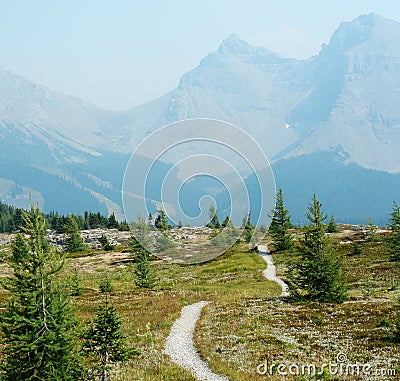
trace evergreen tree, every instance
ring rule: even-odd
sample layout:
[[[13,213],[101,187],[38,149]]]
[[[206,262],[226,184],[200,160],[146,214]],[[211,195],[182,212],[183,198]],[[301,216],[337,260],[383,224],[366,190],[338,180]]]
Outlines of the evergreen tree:
[[[325,235],[325,227],[323,222],[326,218],[321,209],[323,207],[314,194],[312,201],[308,208],[306,216],[309,221],[309,225],[304,228],[304,238],[300,240],[300,246],[297,248],[301,259],[291,265],[290,278],[291,284],[294,288],[293,295],[301,299],[325,302],[343,302],[346,298],[346,290],[344,282],[342,280],[342,265],[341,260],[333,249]]]
[[[70,286],[71,290],[70,295],[73,296],[79,296],[83,294],[83,291],[81,285],[81,277],[80,277],[78,269],[75,267],[74,266],[72,275],[70,278]]]
[[[101,293],[110,293],[113,291],[113,287],[109,276],[105,271],[102,275],[101,281],[100,281],[99,285],[99,289]]]
[[[62,217],[57,214],[59,213],[56,213],[51,216],[50,217],[50,227],[58,233],[64,233],[64,222]]]
[[[67,289],[59,280],[64,264],[63,255],[50,246],[45,238],[46,228],[46,223],[40,211],[32,206],[30,213],[24,213],[24,233],[29,235],[28,241],[22,235],[18,235],[12,245],[12,254],[9,259],[9,265],[14,271],[4,285],[11,295],[6,310],[1,316],[1,327],[4,340],[2,349],[4,360],[1,365],[3,372],[2,379],[11,381],[70,380],[78,379],[78,373],[79,367],[74,359],[74,343],[73,330],[75,322],[72,310],[69,301],[69,293]]]
[[[165,232],[161,233],[160,233],[154,238],[155,244],[155,249],[157,252],[161,252],[171,248],[175,246],[173,241],[169,238]]]
[[[377,228],[373,223],[372,219],[369,215],[367,218],[368,240],[368,241],[373,242],[377,241],[378,239],[377,232]]]
[[[150,250],[154,250],[153,239],[153,235],[150,228],[155,229],[147,224],[143,217],[139,216],[138,218],[138,222],[133,223],[131,228],[132,232],[132,239],[130,245],[134,253],[140,249],[144,247]]]
[[[114,249],[114,245],[111,245],[107,238],[103,233],[102,235],[98,240],[101,245],[102,249],[106,251],[110,251]]]
[[[83,230],[85,227],[85,221],[82,215],[75,215],[74,217],[77,223],[79,230]]]
[[[65,241],[65,252],[76,252],[85,251],[86,247],[80,234],[78,225],[75,218],[71,215],[67,217],[67,221],[64,227],[67,237]]]
[[[220,227],[219,219],[218,218],[217,211],[214,205],[212,203],[211,205],[208,212],[209,218],[209,222],[205,225],[208,227],[212,229],[219,229]]]
[[[226,217],[222,223],[221,226],[225,228],[227,225],[231,224],[231,222],[229,216],[226,216]]]
[[[334,233],[338,232],[338,228],[334,218],[332,215],[328,223],[327,228],[327,232],[330,233]]]
[[[95,213],[85,211],[83,216],[81,215],[73,215],[73,216],[77,223],[79,229],[104,228],[117,228],[123,230],[128,230],[125,223],[120,224],[116,221],[115,214],[107,218],[106,216],[100,214],[99,212]],[[24,210],[7,205],[0,202],[0,232],[11,232],[18,231],[20,226],[23,226],[22,214]],[[66,216],[60,215],[56,212],[50,212],[49,214],[44,215],[47,221],[49,229],[53,229],[59,233],[64,233],[68,220]]]
[[[14,223],[16,229],[19,230],[20,230],[24,223],[23,212],[24,211],[20,208],[16,208],[15,212]]]
[[[17,231],[17,230],[16,226],[12,217],[6,218],[3,217],[2,220],[2,232],[12,233],[13,232]]]
[[[84,230],[89,230],[90,228],[89,218],[89,214],[88,211],[85,211],[84,214]]]
[[[132,247],[136,263],[134,272],[136,285],[141,288],[152,288],[155,284],[155,279],[150,264],[150,249],[154,250],[154,248],[150,236],[150,228],[142,217],[139,217],[139,221],[133,225],[134,236],[132,238],[131,247]]]
[[[141,248],[137,250],[135,255],[136,261],[135,272],[134,270],[135,278],[135,283],[137,287],[149,289],[153,288],[155,284],[155,279],[152,271],[150,265],[150,253],[145,248],[141,247]]]
[[[128,223],[125,221],[127,220],[123,221],[122,221],[119,226],[118,230],[121,231],[129,231],[130,229]]]
[[[16,211],[14,207],[6,204],[0,203],[0,232],[8,232],[10,233],[15,231],[18,229],[18,225],[16,223]]]
[[[289,213],[284,204],[284,199],[281,187],[279,189],[276,196],[276,203],[275,208],[272,213],[272,218],[269,230],[276,251],[282,251],[291,249],[293,246],[293,239],[289,231],[292,226]]]
[[[139,241],[135,236],[132,236],[131,240],[129,244],[129,246],[133,249],[131,250],[134,254],[135,253],[142,248],[142,246]]]
[[[114,212],[109,216],[107,223],[107,228],[112,229],[118,229],[119,225],[117,220],[116,219]]]
[[[108,219],[108,218],[100,214],[102,213],[98,212],[97,213],[97,219],[99,222],[99,227],[101,228],[105,228],[107,227]]]
[[[362,252],[362,250],[358,242],[353,242],[352,247],[351,255],[356,256],[356,255],[360,255]]]
[[[105,303],[99,306],[96,315],[92,324],[86,331],[84,335],[85,342],[83,348],[88,353],[92,360],[95,368],[93,372],[93,376],[99,376],[101,381],[106,381],[110,380],[110,373],[113,364],[126,361],[128,356],[128,351],[125,345],[125,338],[121,332],[121,328],[122,322],[114,306],[106,299]]]
[[[392,231],[391,236],[389,239],[389,251],[393,261],[400,261],[400,206],[395,202],[393,202],[392,212],[390,215],[390,227]]]
[[[162,209],[157,212],[157,216],[155,220],[155,226],[158,230],[163,231],[167,231],[168,229],[168,219],[166,214],[164,210],[163,211]]]
[[[251,217],[251,213],[249,213],[245,215],[242,220],[242,225],[243,231],[242,235],[245,242],[250,243],[251,240],[255,229],[254,225],[252,224],[250,219]]]
[[[226,217],[222,225],[223,229],[218,231],[213,231],[212,238],[211,242],[213,245],[222,247],[226,249],[238,243],[239,241],[240,232],[232,223],[228,217]]]
[[[100,215],[96,213],[89,213],[89,219],[88,217],[90,229],[92,229],[102,227],[101,224],[101,222]]]

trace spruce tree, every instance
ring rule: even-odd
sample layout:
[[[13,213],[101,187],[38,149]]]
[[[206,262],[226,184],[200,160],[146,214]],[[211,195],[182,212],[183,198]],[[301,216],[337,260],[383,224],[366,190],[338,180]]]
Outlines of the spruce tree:
[[[328,223],[327,228],[327,232],[330,233],[334,233],[338,232],[338,228],[334,218],[332,215]]]
[[[114,212],[109,216],[107,223],[107,228],[112,229],[118,229],[119,227],[118,221],[116,219]]]
[[[63,270],[64,260],[62,253],[57,252],[55,248],[50,246],[45,238],[46,222],[38,209],[31,206],[31,213],[23,213],[24,223],[23,231],[30,237],[26,240],[23,235],[17,235],[12,245],[12,254],[8,260],[13,272],[5,283],[5,288],[9,291],[10,295],[6,310],[1,316],[1,327],[4,341],[2,349],[4,359],[1,365],[2,372],[2,379],[11,381],[70,380],[78,379],[78,372],[79,368],[74,357],[74,338],[73,331],[75,322],[73,312],[69,300],[69,292],[66,286],[60,282],[60,274]]]
[[[110,373],[113,364],[125,361],[128,356],[128,351],[125,345],[125,338],[121,332],[121,328],[122,322],[114,306],[106,299],[105,303],[99,306],[92,325],[88,328],[84,334],[85,341],[83,347],[84,351],[86,351],[91,359],[94,367],[92,376],[98,376],[101,381],[106,381],[110,380]]]
[[[129,225],[126,221],[127,220],[123,221],[119,224],[118,230],[121,231],[128,231],[130,230]]]
[[[395,202],[393,202],[392,211],[390,215],[390,227],[392,231],[391,236],[389,239],[389,250],[391,257],[393,261],[400,261],[400,206]]]
[[[220,227],[219,219],[218,218],[217,211],[214,205],[212,203],[211,205],[208,212],[209,218],[209,222],[205,225],[208,227],[212,229],[219,229]]]
[[[136,252],[136,264],[134,272],[135,276],[135,283],[137,287],[149,289],[153,288],[155,284],[155,280],[150,264],[150,253],[145,248],[141,247]]]
[[[222,247],[226,249],[238,243],[239,242],[240,230],[235,227],[232,223],[229,217],[226,217],[222,225],[223,229],[222,230],[214,231],[212,235],[212,239],[211,242],[213,245]],[[250,237],[251,239],[251,234]]]
[[[84,251],[86,247],[80,234],[78,225],[75,218],[71,215],[67,217],[67,221],[64,227],[65,232],[67,235],[65,242],[65,251],[70,253]]]
[[[74,267],[72,271],[72,275],[69,280],[70,282],[70,295],[73,296],[79,296],[83,294],[83,291],[81,285],[81,277],[79,274],[78,268],[76,267]]]
[[[164,210],[163,211],[162,209],[157,212],[157,216],[155,220],[155,226],[158,230],[163,231],[167,231],[168,229],[168,218]]]
[[[283,195],[282,188],[279,189],[276,196],[276,203],[275,208],[272,213],[272,218],[271,223],[269,229],[272,239],[274,247],[276,251],[282,251],[291,249],[293,246],[293,239],[289,231],[292,226],[290,219],[290,215],[284,204],[284,199]]]
[[[138,239],[134,236],[132,236],[131,240],[129,244],[129,245],[131,248],[130,252],[135,253],[140,249],[142,248],[142,246]]]
[[[368,240],[368,241],[372,242],[376,242],[378,239],[377,232],[377,228],[373,223],[372,219],[369,215],[367,218]]]
[[[342,266],[341,259],[336,253],[325,235],[325,227],[323,222],[326,218],[322,211],[322,206],[314,194],[312,201],[309,206],[306,216],[309,221],[309,225],[304,228],[304,238],[300,240],[298,251],[300,258],[291,266],[290,277],[291,284],[294,289],[292,294],[300,299],[315,301],[340,303],[346,299],[346,288],[342,278]]]
[[[102,249],[106,251],[110,251],[114,249],[114,245],[110,244],[110,243],[107,238],[103,233],[98,239],[98,241],[101,245]]]
[[[243,231],[242,236],[245,241],[245,242],[250,243],[254,233],[255,227],[251,222],[251,213],[249,213],[245,215],[242,220],[242,225]]]
[[[85,230],[89,230],[90,228],[89,218],[89,214],[88,211],[85,211],[84,214],[84,228]]]
[[[360,244],[357,242],[353,242],[352,246],[351,255],[356,256],[356,255],[360,255],[362,252],[362,250]]]
[[[154,245],[150,233],[150,228],[142,217],[139,217],[139,221],[133,225],[133,230],[134,234],[132,238],[131,245],[136,264],[134,272],[136,287],[151,289],[155,284],[155,279],[150,264],[150,258],[151,254],[149,250],[154,250]]]
[[[161,233],[154,237],[155,247],[155,251],[160,252],[164,251],[171,248],[175,246],[173,241],[169,238],[165,232]]]
[[[230,219],[229,216],[226,216],[226,217],[222,223],[221,226],[224,227],[229,226],[227,225],[232,224]]]
[[[113,292],[113,287],[109,276],[107,272],[103,272],[99,285],[99,289],[101,293],[109,293]]]
[[[154,233],[159,233],[154,231],[154,227],[148,225],[143,217],[139,216],[137,221],[131,225],[132,237],[130,244],[134,253],[141,248],[144,247],[152,251],[154,248]]]

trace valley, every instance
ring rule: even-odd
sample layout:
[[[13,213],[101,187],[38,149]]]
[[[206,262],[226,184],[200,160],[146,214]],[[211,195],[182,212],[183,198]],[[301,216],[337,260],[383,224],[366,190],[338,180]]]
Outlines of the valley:
[[[381,226],[387,222],[385,205],[396,199],[394,192],[398,188],[400,167],[399,100],[399,50],[396,42],[400,35],[400,24],[375,13],[370,13],[340,24],[329,40],[322,47],[318,55],[302,60],[287,58],[262,47],[254,47],[233,33],[225,38],[217,49],[209,53],[191,70],[183,74],[176,88],[154,100],[127,110],[118,112],[103,110],[74,97],[53,91],[0,68],[0,87],[4,94],[0,99],[0,200],[23,207],[29,207],[29,192],[33,195],[45,211],[57,210],[61,213],[81,213],[86,209],[122,216],[121,194],[123,174],[131,154],[141,141],[165,125],[188,118],[213,118],[235,124],[255,139],[271,162],[278,184],[286,189],[295,221],[302,224],[303,213],[295,209],[314,191],[323,195],[325,202],[329,202],[331,211],[343,223],[364,223],[368,214]],[[375,193],[387,199],[368,194],[381,184],[385,190],[380,189]],[[302,176],[295,184],[291,179],[296,173]],[[173,160],[161,164],[167,167],[174,165]],[[366,211],[365,205],[373,205],[374,210]],[[189,145],[182,150],[189,154]],[[345,187],[342,193],[335,187]],[[300,182],[301,188],[292,191]],[[148,202],[160,202],[158,198]],[[68,196],[70,203],[63,201]]]

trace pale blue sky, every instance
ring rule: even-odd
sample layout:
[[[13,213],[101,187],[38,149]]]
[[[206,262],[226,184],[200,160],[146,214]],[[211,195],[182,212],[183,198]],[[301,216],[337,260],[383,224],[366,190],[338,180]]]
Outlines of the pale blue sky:
[[[209,52],[216,49],[222,40],[232,32],[253,45],[260,45],[286,56],[302,58],[317,54],[321,44],[327,42],[341,21],[349,21],[362,14],[376,12],[385,17],[400,21],[400,2],[396,0],[291,0],[239,0],[198,0],[141,1],[137,0],[0,0],[0,66],[54,89],[79,97],[100,107],[119,110],[131,107],[162,95],[176,86],[182,74],[194,67]]]

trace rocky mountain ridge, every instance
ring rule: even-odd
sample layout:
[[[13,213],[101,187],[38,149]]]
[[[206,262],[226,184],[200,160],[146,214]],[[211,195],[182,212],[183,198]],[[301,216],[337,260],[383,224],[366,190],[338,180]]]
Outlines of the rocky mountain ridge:
[[[8,202],[28,200],[27,194],[31,192],[43,201],[45,210],[79,211],[79,204],[87,204],[92,208],[114,210],[119,208],[122,177],[126,162],[140,140],[165,124],[188,118],[213,118],[228,121],[247,131],[261,146],[276,168],[287,168],[286,161],[293,167],[305,157],[316,155],[344,164],[341,170],[349,172],[349,164],[396,175],[400,173],[400,64],[400,24],[375,14],[369,14],[341,24],[328,43],[323,46],[319,54],[306,60],[285,58],[264,48],[252,46],[235,35],[228,36],[215,51],[208,54],[194,69],[183,75],[176,89],[153,101],[125,111],[115,112],[102,110],[73,97],[58,93],[0,69],[0,195]],[[310,189],[316,189],[310,171],[304,178]],[[66,206],[60,198],[68,197],[77,200]],[[288,173],[276,173],[277,178],[288,178]]]

